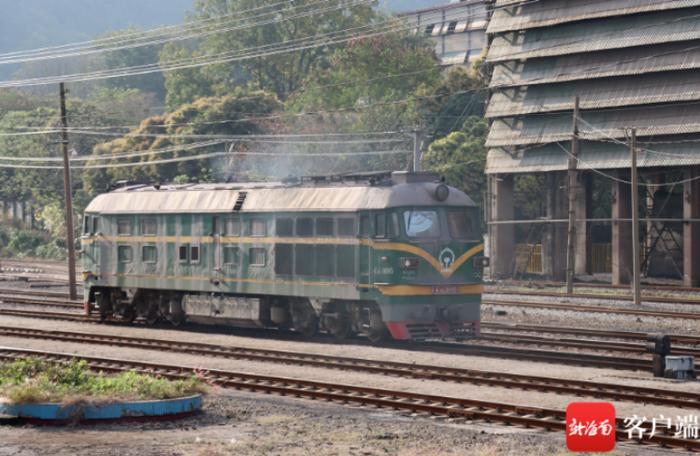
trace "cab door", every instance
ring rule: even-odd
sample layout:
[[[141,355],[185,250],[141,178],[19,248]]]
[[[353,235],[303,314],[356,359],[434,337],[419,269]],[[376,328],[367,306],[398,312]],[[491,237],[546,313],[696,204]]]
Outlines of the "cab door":
[[[223,231],[222,220],[220,216],[214,216],[212,219],[212,242],[211,263],[210,268],[212,281],[219,282],[223,276],[222,244],[221,240]]]
[[[360,285],[367,285],[371,284],[372,250],[370,246],[371,238],[371,219],[369,214],[364,214],[360,216],[359,233],[360,242],[358,256],[358,266],[359,272],[358,276]]]

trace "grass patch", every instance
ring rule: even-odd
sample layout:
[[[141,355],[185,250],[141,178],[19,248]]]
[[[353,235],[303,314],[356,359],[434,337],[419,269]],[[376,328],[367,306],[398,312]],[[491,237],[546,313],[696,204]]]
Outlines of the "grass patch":
[[[196,376],[183,380],[174,381],[130,371],[115,375],[92,372],[84,360],[75,360],[68,363],[54,363],[31,358],[25,358],[10,362],[0,363],[0,396],[7,397],[12,403],[67,402],[108,403],[117,401],[156,400],[180,397],[206,392],[206,387]]]

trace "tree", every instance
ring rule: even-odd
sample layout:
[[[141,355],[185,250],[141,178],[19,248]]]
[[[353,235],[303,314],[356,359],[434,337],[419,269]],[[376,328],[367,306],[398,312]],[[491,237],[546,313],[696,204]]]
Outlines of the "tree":
[[[165,74],[166,103],[167,107],[171,110],[175,110],[181,105],[193,102],[199,98],[213,95],[211,83],[201,68],[189,68],[169,72]],[[173,43],[168,43],[163,49],[160,54],[160,62],[163,63],[186,60],[194,56],[196,52],[186,47]]]
[[[234,53],[238,51],[252,53],[267,49],[272,44],[290,44],[293,49],[295,43],[320,41],[325,34],[353,29],[375,23],[380,18],[371,4],[354,4],[339,0],[330,0],[319,5],[315,0],[298,0],[280,5],[277,0],[196,0],[193,20],[210,20],[212,29],[233,24],[237,26],[229,32],[212,34],[201,42],[198,50],[204,54]],[[203,72],[216,89],[214,93],[220,96],[233,88],[251,81],[256,89],[270,91],[283,100],[294,91],[307,76],[311,68],[330,54],[332,48],[325,46],[304,49],[300,45],[293,51],[210,66]],[[253,9],[257,12],[242,17],[240,12]]]
[[[225,180],[240,170],[230,170],[222,160],[207,159],[159,164],[148,164],[147,162],[169,158],[175,158],[206,152],[222,152],[226,145],[218,144],[189,151],[175,151],[162,154],[158,150],[175,146],[184,146],[194,141],[186,136],[229,135],[242,135],[264,133],[266,122],[250,116],[252,112],[263,118],[282,107],[275,95],[264,92],[249,93],[237,91],[230,95],[219,97],[205,97],[188,104],[183,105],[172,113],[151,117],[141,122],[140,126],[122,137],[96,146],[93,151],[93,155],[112,156],[110,160],[93,158],[88,165],[106,164],[145,163],[139,166],[92,169],[84,174],[84,184],[86,192],[93,194],[105,191],[114,181],[125,180],[143,182],[183,182],[185,175],[191,181]],[[136,157],[124,158],[119,156],[140,151],[149,152]]]
[[[436,85],[423,87],[419,90],[417,109],[421,118],[421,123],[429,137],[436,139],[442,138],[452,132],[460,129],[467,118],[474,116],[483,117],[487,94],[486,83],[477,77],[476,73],[458,65],[450,69],[445,76]]]
[[[484,195],[486,190],[486,183],[485,168],[487,149],[484,144],[488,130],[488,124],[485,119],[475,116],[470,116],[463,124],[460,130],[452,133],[432,143],[423,157],[423,161],[426,168],[437,172],[445,176],[447,183],[467,193],[475,202],[478,206],[483,208]]]

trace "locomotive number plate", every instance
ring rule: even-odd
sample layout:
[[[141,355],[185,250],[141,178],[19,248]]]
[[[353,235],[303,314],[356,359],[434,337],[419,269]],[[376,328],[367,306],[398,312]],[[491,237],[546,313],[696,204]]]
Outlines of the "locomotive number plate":
[[[456,286],[433,286],[432,289],[432,294],[435,295],[454,294],[458,294],[458,287]]]

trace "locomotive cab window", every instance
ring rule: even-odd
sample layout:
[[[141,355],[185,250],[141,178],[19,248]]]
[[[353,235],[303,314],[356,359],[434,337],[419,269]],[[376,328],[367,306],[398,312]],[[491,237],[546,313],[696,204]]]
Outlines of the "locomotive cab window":
[[[99,224],[100,220],[98,216],[93,216],[92,219],[92,232],[93,234],[97,234],[99,231]]]
[[[477,223],[478,223],[476,210],[462,209],[457,210],[451,210],[447,212],[447,220],[451,237],[455,239],[475,239],[479,237]]]
[[[120,235],[127,236],[132,234],[132,223],[131,219],[128,219],[122,218],[117,220],[117,234]]]
[[[91,218],[90,216],[86,215],[84,217],[84,222],[83,233],[86,234],[90,234]]]
[[[435,238],[440,237],[441,233],[439,217],[437,211],[431,210],[416,209],[412,210],[408,210],[403,212],[405,229],[407,236],[414,238]]]
[[[155,236],[157,233],[157,221],[153,218],[146,218],[141,220],[141,229],[142,235],[147,236]]]

